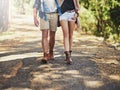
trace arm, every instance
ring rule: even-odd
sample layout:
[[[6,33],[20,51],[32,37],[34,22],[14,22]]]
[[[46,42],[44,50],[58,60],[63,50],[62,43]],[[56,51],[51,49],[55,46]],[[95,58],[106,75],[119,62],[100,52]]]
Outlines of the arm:
[[[79,1],[80,0],[73,0],[75,7],[75,11],[77,15],[78,17],[79,15],[79,13],[78,12],[80,8]]]
[[[75,5],[75,11],[77,15],[78,17],[79,15],[79,13],[78,13],[80,9],[80,7],[79,0],[73,0]],[[81,27],[79,18],[77,18],[77,29],[80,31],[82,31],[82,27]]]
[[[80,8],[79,0],[76,0],[76,5],[77,3],[76,7],[77,5],[77,9],[79,12]]]
[[[37,18],[37,9],[35,8],[33,8],[33,12],[34,22],[35,26],[37,26],[38,28],[39,22]]]
[[[38,28],[39,22],[37,16],[38,11],[40,7],[40,0],[35,0],[33,7],[33,12],[34,22],[35,26],[37,26]]]
[[[79,1],[80,0],[73,0],[74,2],[75,8],[78,12],[80,8]]]

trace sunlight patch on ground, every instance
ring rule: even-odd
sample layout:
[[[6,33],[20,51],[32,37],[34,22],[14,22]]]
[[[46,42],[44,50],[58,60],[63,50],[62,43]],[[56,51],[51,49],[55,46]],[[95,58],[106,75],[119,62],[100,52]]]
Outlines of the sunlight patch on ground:
[[[104,85],[105,84],[101,81],[84,81],[85,86],[92,88],[98,88]]]
[[[80,75],[73,75],[74,78],[84,78],[84,76]]]
[[[4,35],[4,34],[0,36],[0,41],[12,39],[14,39],[18,36],[20,35],[18,34],[14,34],[10,35],[12,34]]]
[[[119,64],[119,62],[115,59],[110,59],[107,61],[103,60],[106,62],[103,63],[112,64]]]
[[[52,73],[48,72],[50,73],[42,73],[42,75],[39,71],[38,73],[34,73],[33,77],[34,77],[31,81],[31,87],[34,88],[38,88],[50,85],[51,85],[53,81],[48,78],[53,77],[53,79],[61,77],[61,75],[50,74]],[[57,84],[57,87],[55,85],[53,88],[57,88],[59,86]],[[48,90],[50,89],[45,89]],[[46,88],[47,88],[48,87],[46,87]],[[54,89],[52,89],[52,90],[53,90]]]
[[[37,41],[41,43],[40,40],[41,42],[40,38],[31,37],[27,38],[28,36],[25,38],[25,35],[22,39],[21,37],[22,42],[32,42],[30,43],[34,42],[38,42]]]
[[[98,46],[91,46],[85,45],[81,45],[81,48],[88,48],[92,49],[93,47],[93,49],[97,47]]]
[[[38,85],[43,84],[48,84],[52,83],[44,78],[49,76],[47,76],[42,74],[41,75],[39,74],[40,75],[35,75],[33,81],[32,79],[32,83],[36,84],[40,84]]]
[[[0,44],[0,54],[5,53],[11,52],[7,50],[11,49],[10,48],[9,46],[1,46]]]
[[[63,72],[65,73],[63,74],[71,74],[76,75],[74,74],[78,75],[79,73],[79,71],[77,70],[68,70]]]
[[[120,74],[118,75],[110,75],[109,78],[115,80],[120,81]]]
[[[10,69],[10,73],[8,74],[4,74],[3,77],[8,79],[9,78],[15,77],[19,69],[22,67],[23,63],[24,62],[20,62],[18,63],[14,66],[10,68],[8,70]]]
[[[120,64],[119,61],[118,61],[115,59],[106,59],[108,60],[104,59],[98,59],[96,60],[100,63],[113,64]]]
[[[55,55],[55,57],[61,57],[63,55],[58,54],[60,55]]]
[[[0,54],[9,53],[13,53],[11,51],[7,51],[8,50],[8,48],[4,48],[6,49],[2,48],[4,49],[0,48],[1,51]],[[5,51],[3,50],[7,50]]]
[[[31,38],[36,39],[41,39],[41,35],[39,31],[35,30],[37,31],[29,31],[27,32],[23,30],[24,31],[18,30],[20,31],[15,31],[15,34],[14,31],[11,31],[12,33],[5,35],[5,33],[1,34],[0,41],[7,40],[21,40],[21,37],[23,40],[23,38],[27,40],[29,36],[29,39],[33,39]],[[10,32],[5,32],[8,33]],[[11,36],[11,34],[12,34],[12,35]]]
[[[12,87],[4,90],[31,90],[33,89],[25,88],[16,87]]]
[[[24,53],[20,54],[12,55],[1,57],[0,58],[0,62],[7,61],[16,60],[17,59],[21,59],[33,57],[38,57],[42,56],[42,53],[34,52],[30,53]]]

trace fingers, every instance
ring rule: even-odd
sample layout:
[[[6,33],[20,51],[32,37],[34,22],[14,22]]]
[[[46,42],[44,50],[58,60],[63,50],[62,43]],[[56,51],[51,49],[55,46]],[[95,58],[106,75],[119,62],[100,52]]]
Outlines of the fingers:
[[[74,16],[75,16],[76,19],[78,16],[76,12]]]
[[[34,22],[35,26],[38,27],[39,26],[39,22]]]
[[[75,20],[76,20],[76,17],[74,17],[70,19]]]
[[[38,22],[37,18],[34,18],[34,24],[37,28],[39,26],[39,22]]]

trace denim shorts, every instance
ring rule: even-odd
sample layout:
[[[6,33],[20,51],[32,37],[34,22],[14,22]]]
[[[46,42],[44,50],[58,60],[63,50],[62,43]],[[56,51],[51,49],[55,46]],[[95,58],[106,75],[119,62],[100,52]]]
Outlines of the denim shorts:
[[[41,30],[45,30],[50,29],[52,31],[56,31],[57,29],[58,15],[57,13],[49,13],[48,15],[47,13],[48,20],[47,21],[41,18],[40,19],[40,28]]]
[[[71,19],[75,17],[75,11],[68,11],[64,13],[60,16],[60,21],[63,20],[71,21],[75,21],[76,20]]]

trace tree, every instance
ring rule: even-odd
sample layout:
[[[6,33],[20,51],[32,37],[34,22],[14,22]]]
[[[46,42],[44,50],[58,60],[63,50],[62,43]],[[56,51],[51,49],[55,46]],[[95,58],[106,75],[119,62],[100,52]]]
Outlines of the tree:
[[[114,26],[113,37],[114,38],[119,38],[120,36],[120,6],[116,6],[116,7],[110,9],[110,17],[112,21]]]
[[[9,0],[0,0],[0,5],[1,3],[0,8],[0,31],[2,31],[7,30],[8,26],[9,14]]]

